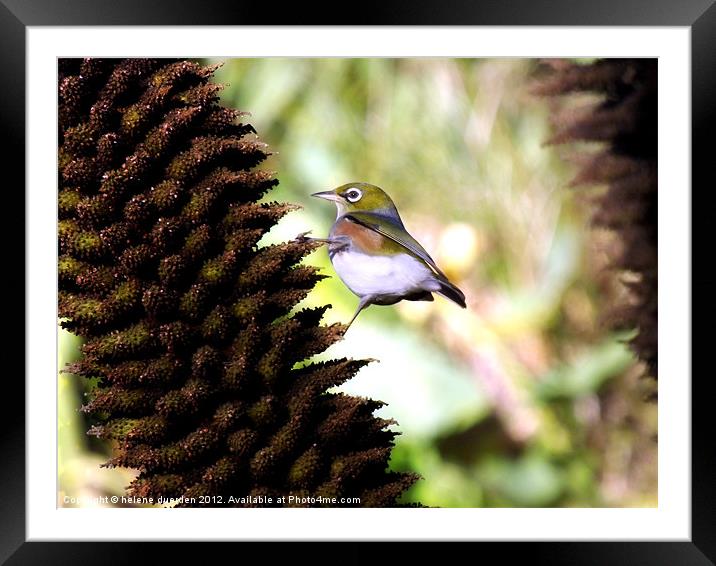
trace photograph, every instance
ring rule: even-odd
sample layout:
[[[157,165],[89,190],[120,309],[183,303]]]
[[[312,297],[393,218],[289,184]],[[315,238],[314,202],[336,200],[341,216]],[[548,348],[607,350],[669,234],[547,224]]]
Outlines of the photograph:
[[[207,58],[65,57],[57,58],[57,508],[309,507],[510,508],[659,508],[658,275],[657,225],[659,58],[375,57],[214,57]]]

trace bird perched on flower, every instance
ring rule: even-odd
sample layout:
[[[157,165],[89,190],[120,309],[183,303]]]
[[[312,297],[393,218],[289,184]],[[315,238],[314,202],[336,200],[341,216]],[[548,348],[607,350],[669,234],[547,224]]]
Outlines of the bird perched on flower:
[[[337,208],[337,217],[327,238],[308,238],[304,232],[298,239],[327,243],[330,261],[340,279],[360,300],[348,328],[363,309],[370,305],[392,305],[402,300],[421,301],[433,301],[433,292],[440,294],[462,307],[466,307],[465,296],[445,275],[426,251],[407,231],[391,198],[380,187],[366,183],[358,182],[343,185],[333,190],[315,193],[311,196],[333,201]]]

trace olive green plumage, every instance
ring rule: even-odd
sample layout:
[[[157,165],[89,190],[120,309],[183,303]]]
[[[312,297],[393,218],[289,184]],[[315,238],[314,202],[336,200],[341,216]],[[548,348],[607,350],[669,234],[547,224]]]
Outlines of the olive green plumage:
[[[355,182],[342,185],[332,190],[315,193],[311,195],[334,202],[337,210],[337,217],[327,238],[307,238],[305,233],[300,235],[296,241],[310,241],[328,244],[329,256],[337,274],[350,290],[360,298],[359,304],[348,326],[352,324],[361,311],[371,305],[392,305],[402,300],[421,301],[434,301],[432,293],[438,293],[463,308],[467,307],[464,293],[446,277],[420,243],[408,233],[395,205],[389,195],[380,187],[364,182]]]
[[[387,429],[388,421],[372,416],[381,403],[325,391],[351,378],[367,361],[343,359],[296,365],[324,350],[343,335],[343,326],[319,324],[326,307],[290,312],[321,277],[314,268],[297,263],[316,246],[302,241],[259,247],[261,239],[294,205],[256,202],[278,182],[268,172],[252,169],[268,155],[249,124],[241,123],[241,113],[217,104],[220,86],[209,82],[213,70],[188,61],[64,59],[59,61],[59,313],[63,326],[85,338],[82,360],[69,368],[72,372],[100,380],[84,410],[99,420],[89,433],[113,442],[116,452],[108,464],[141,470],[127,491],[139,497],[185,497],[184,505],[198,505],[197,496],[261,495],[277,498],[288,494],[333,497],[360,497],[362,506],[390,506],[415,479],[414,475],[386,471],[395,433]]]

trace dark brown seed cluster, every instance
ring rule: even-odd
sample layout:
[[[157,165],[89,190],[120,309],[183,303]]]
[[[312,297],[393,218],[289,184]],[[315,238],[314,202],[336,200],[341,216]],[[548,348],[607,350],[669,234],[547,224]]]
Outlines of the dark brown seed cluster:
[[[601,152],[582,154],[580,172],[573,181],[573,185],[607,185],[607,190],[596,199],[597,205],[593,218],[594,224],[616,231],[621,241],[620,250],[612,256],[612,266],[632,275],[624,281],[630,291],[627,298],[616,305],[609,317],[620,327],[638,329],[638,334],[631,342],[632,349],[648,365],[651,375],[657,375],[657,59],[599,60],[591,64],[578,64],[561,61],[549,61],[549,70],[537,83],[534,89],[538,94],[552,96],[586,93],[601,95],[598,104],[579,108],[563,108],[554,115],[555,133],[549,143],[558,144],[582,141],[605,142]]]
[[[126,60],[68,59],[59,60],[59,313],[64,327],[84,337],[83,359],[69,370],[100,381],[85,410],[101,421],[89,433],[114,442],[116,454],[107,464],[138,469],[141,473],[127,489],[130,496],[184,498],[185,504],[197,504],[201,496],[246,497],[359,497],[363,506],[391,506],[416,477],[386,471],[395,433],[372,414],[381,403],[326,391],[350,379],[366,362],[342,359],[296,367],[298,363],[324,350],[342,336],[344,326],[319,324],[326,307],[289,313],[321,277],[314,268],[297,264],[316,244],[294,242],[258,247],[259,240],[294,205],[256,202],[277,183],[269,172],[252,169],[267,156],[266,146],[255,138],[252,126],[241,122],[242,113],[218,105],[219,86],[209,81],[214,70],[188,61],[135,59]]]

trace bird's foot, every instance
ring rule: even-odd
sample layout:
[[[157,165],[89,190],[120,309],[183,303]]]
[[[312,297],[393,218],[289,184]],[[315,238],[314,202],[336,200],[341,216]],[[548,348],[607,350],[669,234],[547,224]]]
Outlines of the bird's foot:
[[[348,244],[342,237],[338,238],[319,238],[309,237],[306,235],[311,233],[311,230],[298,234],[294,240],[295,242],[300,243],[315,243],[333,245],[339,245],[344,246]]]
[[[294,239],[295,242],[299,243],[303,243],[308,242],[312,240],[312,238],[306,237],[313,231],[309,230],[298,234]]]

